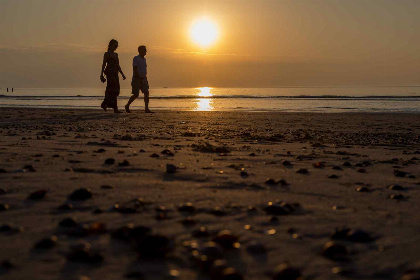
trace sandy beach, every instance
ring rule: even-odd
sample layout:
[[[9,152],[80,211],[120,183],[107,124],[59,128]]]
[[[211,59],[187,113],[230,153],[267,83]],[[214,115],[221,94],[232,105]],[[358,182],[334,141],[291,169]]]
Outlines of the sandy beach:
[[[0,279],[6,279],[253,279],[420,279],[420,114],[392,114],[344,113],[338,114],[239,112],[186,112],[160,111],[147,115],[139,111],[117,115],[99,110],[17,109],[2,108],[0,122]]]

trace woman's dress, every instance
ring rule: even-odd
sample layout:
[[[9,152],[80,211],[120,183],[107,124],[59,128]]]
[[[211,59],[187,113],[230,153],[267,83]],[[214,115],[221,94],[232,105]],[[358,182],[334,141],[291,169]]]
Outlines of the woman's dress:
[[[107,84],[106,88],[104,101],[103,101],[101,106],[102,108],[106,107],[116,109],[118,108],[117,103],[117,98],[120,93],[120,86],[118,73],[120,68],[119,63],[118,54],[115,53],[115,56],[112,56],[110,52],[108,55],[107,66],[104,72],[107,78]]]

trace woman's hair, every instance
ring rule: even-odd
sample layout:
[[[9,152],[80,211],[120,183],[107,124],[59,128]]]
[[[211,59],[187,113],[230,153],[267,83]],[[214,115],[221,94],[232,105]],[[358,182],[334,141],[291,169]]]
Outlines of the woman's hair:
[[[114,39],[110,40],[110,41],[108,45],[108,50],[109,52],[111,47],[115,42],[118,46],[118,41]]]

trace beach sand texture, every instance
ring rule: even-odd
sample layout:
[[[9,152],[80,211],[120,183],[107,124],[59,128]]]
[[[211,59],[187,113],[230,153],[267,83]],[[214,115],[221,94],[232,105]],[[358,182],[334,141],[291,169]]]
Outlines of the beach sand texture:
[[[0,274],[0,279],[89,279],[162,279],[242,279],[291,279],[333,279],[413,279],[415,273],[420,273],[420,114],[380,114],[352,113],[334,114],[232,112],[184,112],[162,111],[147,115],[141,112],[117,115],[96,110],[14,109],[2,108],[0,122]]]

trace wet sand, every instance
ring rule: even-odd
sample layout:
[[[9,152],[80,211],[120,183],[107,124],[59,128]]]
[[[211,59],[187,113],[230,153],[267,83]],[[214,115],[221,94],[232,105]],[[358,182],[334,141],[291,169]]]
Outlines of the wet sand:
[[[420,273],[420,114],[363,114],[262,113],[242,112],[159,112],[147,115],[139,111],[118,115],[97,110],[14,109],[2,108],[0,122],[0,278],[8,279],[299,279],[359,279],[417,279],[413,275]]]

